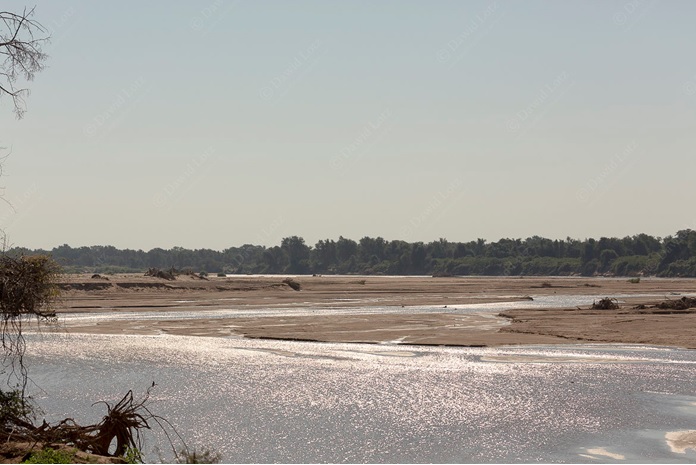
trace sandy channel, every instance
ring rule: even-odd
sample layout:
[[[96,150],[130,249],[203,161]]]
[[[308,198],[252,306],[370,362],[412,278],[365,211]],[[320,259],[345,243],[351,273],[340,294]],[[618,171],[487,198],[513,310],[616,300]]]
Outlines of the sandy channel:
[[[477,346],[532,344],[630,343],[696,348],[696,309],[665,311],[658,309],[633,309],[639,303],[650,305],[659,301],[696,293],[696,279],[642,279],[635,284],[624,278],[546,277],[462,277],[442,278],[420,277],[299,276],[292,278],[302,286],[297,292],[285,283],[282,276],[247,276],[198,278],[193,276],[179,276],[175,281],[130,274],[94,278],[90,275],[66,275],[61,279],[62,297],[56,308],[60,322],[51,330],[78,333],[127,334],[166,334],[217,337],[237,336],[312,341]],[[576,308],[507,310],[498,314],[489,312],[460,314],[450,312],[458,305],[497,302],[521,302],[547,295],[618,296],[640,295],[644,297],[622,297],[619,310],[590,310],[587,306]],[[128,312],[151,315],[156,311],[157,319],[102,319],[90,322],[60,318],[61,314],[111,313]],[[266,309],[265,315],[216,318],[176,318],[177,312],[246,311],[250,309]],[[390,308],[390,313],[365,313],[360,310],[370,306]],[[426,313],[407,312],[412,306],[432,306],[433,310]],[[311,314],[288,315],[286,309],[312,309]],[[339,307],[347,310],[339,315],[328,310]]]

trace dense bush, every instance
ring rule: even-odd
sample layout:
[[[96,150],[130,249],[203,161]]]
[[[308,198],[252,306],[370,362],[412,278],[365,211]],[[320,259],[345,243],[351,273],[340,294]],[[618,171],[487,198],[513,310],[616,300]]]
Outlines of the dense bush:
[[[167,250],[158,248],[145,252],[141,250],[119,250],[109,246],[99,246],[72,248],[66,244],[50,251],[21,249],[16,250],[26,254],[50,254],[69,271],[100,273],[135,271],[142,272],[149,268],[168,269],[173,268],[216,273],[341,274],[456,275],[581,275],[608,274],[634,276],[640,274],[666,276],[696,276],[696,270],[691,262],[696,256],[696,231],[684,230],[663,239],[643,234],[621,238],[577,239],[553,240],[535,236],[525,239],[503,239],[489,243],[483,239],[462,243],[452,242],[442,239],[427,243],[408,243],[404,241],[365,237],[357,241],[341,237],[337,240],[320,240],[313,247],[306,244],[303,238],[295,236],[284,238],[278,246],[268,247],[248,244],[219,251],[207,249],[190,250],[177,247]]]

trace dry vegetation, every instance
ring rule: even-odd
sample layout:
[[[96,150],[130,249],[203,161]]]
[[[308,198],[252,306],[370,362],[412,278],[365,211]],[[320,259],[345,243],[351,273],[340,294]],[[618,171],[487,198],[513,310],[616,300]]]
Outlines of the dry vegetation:
[[[152,424],[159,426],[169,438],[173,434],[180,440],[173,427],[164,419],[152,413],[147,405],[152,384],[142,399],[136,401],[131,390],[119,401],[113,404],[102,401],[96,403],[106,405],[107,413],[98,424],[81,426],[72,418],[67,418],[55,424],[49,424],[45,422],[38,426],[33,424],[33,408],[28,401],[17,396],[8,400],[14,404],[14,408],[7,408],[4,416],[0,438],[5,443],[11,442],[33,445],[27,450],[18,449],[17,453],[26,454],[47,448],[56,449],[71,447],[84,453],[107,457],[124,457],[131,451],[140,451],[142,447],[141,430],[151,429]]]
[[[106,406],[108,412],[98,424],[82,426],[70,417],[53,425],[44,421],[40,426],[35,425],[35,415],[38,409],[25,394],[28,375],[23,359],[27,347],[22,328],[27,320],[52,321],[57,317],[51,307],[58,297],[59,289],[57,283],[59,266],[47,256],[15,257],[3,254],[0,258],[0,339],[2,343],[5,372],[17,385],[16,390],[0,391],[0,439],[5,445],[2,453],[5,460],[13,460],[20,455],[24,458],[30,453],[48,447],[68,446],[85,453],[105,456],[122,457],[130,450],[139,451],[142,447],[141,430],[148,429],[154,424],[161,428],[170,439],[176,432],[166,420],[152,413],[147,406],[151,387],[142,399],[136,401],[131,390],[117,403],[100,402]],[[30,444],[28,450],[15,444]],[[14,443],[15,447],[9,447],[8,443]]]
[[[618,300],[614,298],[609,298],[607,297],[594,302],[591,307],[591,308],[595,310],[614,310],[619,308]]]

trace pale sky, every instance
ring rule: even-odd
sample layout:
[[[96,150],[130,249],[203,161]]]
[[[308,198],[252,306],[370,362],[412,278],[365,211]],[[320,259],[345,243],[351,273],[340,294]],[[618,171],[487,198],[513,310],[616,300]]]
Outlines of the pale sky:
[[[300,235],[312,246],[318,239],[377,237],[415,241],[520,238],[537,235],[551,238],[621,236],[643,233],[663,236],[696,226],[694,175],[696,168],[696,2],[643,0],[611,1],[307,1],[112,1],[36,1],[36,18],[52,32],[47,68],[31,83],[25,118],[17,121],[7,98],[0,100],[0,147],[11,147],[0,182],[14,209],[0,204],[0,223],[13,245],[31,247],[102,245],[140,249],[181,247],[222,249],[247,243],[276,246],[284,236]],[[2,9],[19,12],[27,3],[4,0]]]

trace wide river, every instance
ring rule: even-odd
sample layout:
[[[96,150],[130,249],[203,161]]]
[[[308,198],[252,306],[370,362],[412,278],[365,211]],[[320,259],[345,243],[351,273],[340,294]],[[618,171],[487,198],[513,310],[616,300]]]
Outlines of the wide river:
[[[696,413],[696,351],[654,347],[617,345],[529,346],[518,348],[468,348],[322,343],[173,336],[112,336],[45,332],[28,334],[28,363],[33,384],[30,389],[50,422],[72,416],[82,424],[99,421],[105,408],[90,405],[97,400],[118,401],[130,388],[140,395],[155,381],[150,409],[169,420],[190,445],[211,448],[221,453],[225,462],[618,462],[696,462]],[[150,461],[173,459],[163,435],[156,431],[146,437],[145,458]]]

